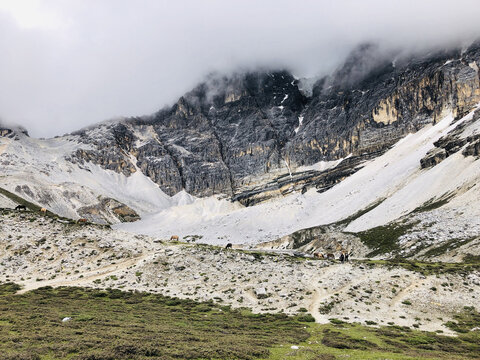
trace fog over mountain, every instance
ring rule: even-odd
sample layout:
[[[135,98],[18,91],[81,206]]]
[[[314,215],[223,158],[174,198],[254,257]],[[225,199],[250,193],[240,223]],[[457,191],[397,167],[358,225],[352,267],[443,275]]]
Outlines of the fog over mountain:
[[[299,77],[324,75],[337,68],[353,48],[363,42],[377,42],[382,50],[389,53],[394,49],[409,52],[427,51],[441,47],[463,46],[480,36],[480,8],[475,0],[382,1],[378,0],[300,1],[267,0],[263,1],[158,1],[150,0],[132,1],[122,0],[82,1],[2,0],[0,6],[0,116],[5,122],[22,124],[34,136],[52,136],[72,131],[84,126],[114,117],[149,114],[174,101],[213,71],[228,72],[259,67],[287,68]]]

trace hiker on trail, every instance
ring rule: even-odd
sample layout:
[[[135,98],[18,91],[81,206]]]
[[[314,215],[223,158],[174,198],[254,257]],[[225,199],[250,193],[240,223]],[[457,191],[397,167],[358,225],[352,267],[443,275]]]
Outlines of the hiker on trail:
[[[339,259],[341,263],[343,263],[345,259],[345,255],[344,252],[342,252]]]

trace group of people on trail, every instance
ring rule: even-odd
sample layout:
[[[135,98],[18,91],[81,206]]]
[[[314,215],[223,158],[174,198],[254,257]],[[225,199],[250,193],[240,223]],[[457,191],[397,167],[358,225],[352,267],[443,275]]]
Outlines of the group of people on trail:
[[[336,258],[334,253],[328,253],[314,252],[313,255],[314,258],[324,259],[335,260]],[[349,262],[349,258],[352,254],[351,250],[350,252],[349,252],[345,250],[342,250],[339,259],[341,263],[348,262]]]
[[[349,256],[350,254],[348,252],[344,251],[343,250],[339,258],[339,259],[341,263],[348,262],[349,260]]]

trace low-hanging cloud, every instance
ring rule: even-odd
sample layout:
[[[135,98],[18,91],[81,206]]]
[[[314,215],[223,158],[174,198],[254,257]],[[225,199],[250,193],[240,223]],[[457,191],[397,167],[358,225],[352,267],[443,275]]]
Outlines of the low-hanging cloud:
[[[391,0],[316,0],[287,1],[283,0],[203,0],[177,1],[143,0],[134,1],[126,0],[3,0],[0,5],[0,115],[3,119],[23,125],[35,136],[51,136],[75,130],[81,127],[113,117],[149,114],[174,101],[212,71],[228,72],[241,68],[269,67],[290,69],[296,76],[311,76],[328,73],[335,69],[355,46],[365,41],[376,42],[386,49],[405,49],[417,51],[441,47],[462,46],[480,37],[480,7],[477,0]]]

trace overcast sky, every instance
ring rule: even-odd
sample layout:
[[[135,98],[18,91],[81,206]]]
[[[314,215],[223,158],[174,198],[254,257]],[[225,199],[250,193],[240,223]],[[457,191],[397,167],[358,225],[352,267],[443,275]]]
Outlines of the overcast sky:
[[[149,114],[174,101],[212,71],[228,72],[240,68],[251,68],[256,66],[287,67],[298,76],[310,76],[326,73],[337,67],[352,47],[363,41],[377,41],[386,46],[414,49],[465,43],[480,36],[480,5],[478,0],[313,0],[190,0],[0,0],[0,118],[5,122],[23,124],[33,136],[52,136],[69,132],[90,124],[116,117]]]

